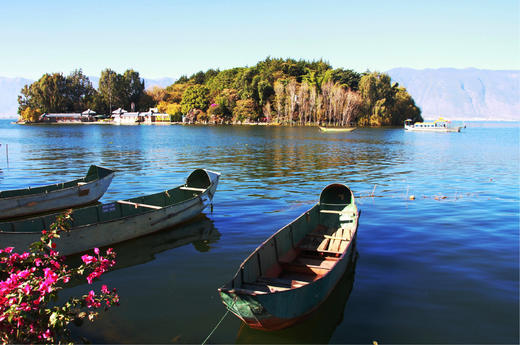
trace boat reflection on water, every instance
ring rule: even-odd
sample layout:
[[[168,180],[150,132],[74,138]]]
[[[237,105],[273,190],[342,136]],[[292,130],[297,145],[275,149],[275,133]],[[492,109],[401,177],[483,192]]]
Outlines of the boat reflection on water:
[[[206,252],[210,250],[210,244],[218,241],[221,235],[215,227],[212,221],[206,215],[202,214],[188,221],[152,234],[123,242],[110,246],[116,253],[116,265],[110,270],[115,270],[142,264],[149,262],[154,260],[156,254],[182,246],[192,244],[197,251],[202,252]],[[66,258],[71,263],[78,261],[79,263],[81,254]],[[103,253],[109,247],[105,247],[100,249]]]
[[[356,250],[352,260],[344,274],[336,286],[326,300],[305,320],[288,328],[276,331],[266,331],[250,328],[243,321],[237,335],[236,344],[282,344],[286,343],[303,344],[327,344],[336,328],[342,322],[345,307],[353,287],[354,281],[355,270],[358,254]]]
[[[143,237],[124,242],[113,246],[114,250],[117,255],[116,260],[116,264],[112,269],[118,269],[141,264],[154,260],[156,254],[172,249],[186,245],[191,243],[198,252],[207,252],[210,248],[210,244],[218,241],[221,235],[215,227],[212,220],[203,214],[194,218],[189,221]]]

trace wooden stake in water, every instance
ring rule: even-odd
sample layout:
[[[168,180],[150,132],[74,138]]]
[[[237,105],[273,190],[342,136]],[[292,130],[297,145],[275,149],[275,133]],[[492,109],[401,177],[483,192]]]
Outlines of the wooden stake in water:
[[[372,192],[370,196],[373,197],[374,197],[375,189],[376,191],[377,184],[375,184]]]
[[[7,165],[9,163],[8,154],[8,144],[6,144],[6,153]]]

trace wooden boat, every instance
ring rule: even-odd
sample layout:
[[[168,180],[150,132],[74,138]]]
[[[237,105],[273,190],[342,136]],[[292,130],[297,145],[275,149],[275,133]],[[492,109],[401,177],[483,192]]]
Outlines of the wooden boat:
[[[451,121],[444,119],[442,117],[432,122],[417,122],[415,123],[410,119],[405,120],[404,125],[404,129],[410,131],[414,131],[437,132],[461,132],[462,127],[451,127]]]
[[[4,191],[0,191],[0,219],[4,219],[25,216],[84,205],[92,203],[96,201],[104,195],[114,176],[114,171],[106,168],[100,167],[95,165],[91,165],[85,177],[68,182],[49,185],[39,187]]]
[[[276,330],[285,328],[307,317],[326,299],[345,272],[355,251],[352,244],[356,237],[359,215],[352,192],[343,184],[333,184],[326,187],[322,192],[318,203],[291,223],[279,230],[258,247],[240,266],[239,270],[231,281],[219,289],[221,299],[228,309],[252,328],[267,330]]]
[[[245,323],[242,322],[236,338],[236,344],[284,344],[289,338],[293,344],[329,344],[331,337],[338,325],[342,322],[346,304],[348,300],[354,284],[356,263],[358,256],[355,251],[351,262],[349,262],[346,271],[325,301],[303,321],[291,327],[279,330],[266,332],[262,330],[249,328]],[[353,244],[355,249],[355,240]]]
[[[356,127],[325,127],[319,126],[319,129],[324,132],[350,132],[356,129]]]
[[[70,231],[63,233],[56,243],[56,249],[63,255],[68,255],[85,251],[92,248],[106,246],[155,232],[183,222],[197,215],[210,204],[218,184],[220,174],[209,170],[197,169],[192,172],[184,185],[162,192],[126,200],[74,209],[71,215],[73,219]],[[39,240],[41,230],[46,229],[52,224],[58,214],[53,214],[9,222],[0,222],[0,243],[4,246],[12,246],[19,252],[27,249],[31,243]]]

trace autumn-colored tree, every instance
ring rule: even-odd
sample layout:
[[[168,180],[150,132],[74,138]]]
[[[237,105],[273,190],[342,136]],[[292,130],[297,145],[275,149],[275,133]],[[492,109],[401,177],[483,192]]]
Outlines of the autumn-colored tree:
[[[182,116],[181,105],[177,103],[170,103],[172,104],[167,104],[167,106],[165,110],[163,111],[171,116],[171,120],[177,122],[181,121],[182,120]]]
[[[155,85],[144,92],[147,94],[157,103],[165,101],[168,94],[165,88],[160,87],[160,86]]]
[[[38,121],[39,117],[42,113],[40,109],[36,108],[37,109],[34,109],[28,106],[20,112],[20,119],[25,122],[33,123]]]
[[[165,100],[166,101],[170,103],[181,103],[183,96],[183,95],[185,91],[190,85],[185,83],[176,83],[167,87],[166,90],[167,94]]]
[[[235,107],[233,111],[233,120],[235,123],[240,122],[240,123],[246,120],[254,121],[258,121],[258,115],[255,102],[249,98],[245,100],[238,100]]]

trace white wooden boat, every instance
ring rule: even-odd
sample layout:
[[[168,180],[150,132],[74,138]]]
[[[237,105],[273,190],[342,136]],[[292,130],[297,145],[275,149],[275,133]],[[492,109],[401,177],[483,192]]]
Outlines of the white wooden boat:
[[[114,171],[109,169],[93,165],[91,165],[85,177],[67,182],[31,188],[3,191],[0,192],[0,219],[4,219],[32,215],[45,212],[75,207],[92,203],[101,198],[106,191],[112,180],[114,175]]]
[[[73,219],[70,231],[61,234],[60,238],[55,241],[57,250],[63,255],[68,255],[82,252],[92,248],[105,246],[146,235],[176,225],[197,215],[210,204],[218,184],[220,174],[209,170],[197,169],[192,172],[184,185],[162,192],[140,197],[75,209],[71,215]],[[59,213],[9,222],[0,222],[0,242],[3,247],[12,246],[19,252],[26,250],[30,244],[40,239],[42,229],[48,229]]]
[[[444,119],[442,117],[432,122],[417,122],[415,123],[410,119],[405,120],[404,125],[404,129],[410,131],[438,132],[460,132],[462,127],[451,127],[451,121]]]

